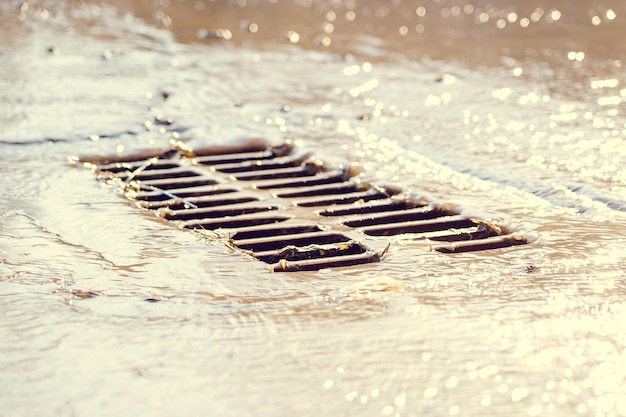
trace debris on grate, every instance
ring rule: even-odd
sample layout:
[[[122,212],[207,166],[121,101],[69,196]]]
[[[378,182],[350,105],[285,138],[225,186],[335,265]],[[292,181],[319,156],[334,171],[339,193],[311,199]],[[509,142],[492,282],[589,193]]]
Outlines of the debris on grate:
[[[411,196],[398,187],[384,187],[360,180],[354,167],[329,167],[309,154],[299,152],[289,143],[274,147],[262,140],[255,140],[229,146],[217,146],[194,150],[182,147],[135,156],[104,158],[81,158],[82,162],[92,164],[99,178],[119,181],[127,197],[136,201],[138,205],[186,229],[221,232],[237,248],[270,265],[274,272],[310,270],[379,262],[389,247],[388,237],[398,235],[406,235],[425,241],[435,250],[442,253],[480,251],[526,244],[526,239],[490,223],[465,216],[450,208],[435,206],[425,199]]]

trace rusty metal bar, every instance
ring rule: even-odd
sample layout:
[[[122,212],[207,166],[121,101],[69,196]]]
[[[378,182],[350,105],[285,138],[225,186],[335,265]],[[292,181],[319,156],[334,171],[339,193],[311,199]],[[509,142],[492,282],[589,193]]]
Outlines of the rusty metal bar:
[[[435,208],[431,208],[427,206],[396,211],[371,213],[364,215],[355,215],[350,217],[350,220],[344,220],[342,223],[350,227],[359,227],[379,225],[387,225],[392,223],[396,223],[420,220],[425,220],[454,215],[456,214],[449,211],[442,210]]]
[[[368,235],[375,236],[389,236],[407,233],[420,233],[459,228],[475,226],[475,222],[461,215],[449,216],[426,220],[409,221],[391,224],[386,224],[366,227],[361,230]]]
[[[319,245],[344,242],[350,241],[351,238],[340,233],[329,231],[323,231],[319,232],[314,232],[274,236],[257,238],[242,240],[231,240],[234,245],[243,249],[258,251],[274,250],[283,248],[287,246],[305,246],[315,244]]]
[[[226,218],[202,219],[190,220],[182,223],[182,227],[189,229],[198,229],[215,230],[223,228],[226,229],[237,229],[252,226],[277,223],[286,221],[292,218],[291,216],[276,213],[272,215],[265,212],[261,212],[259,213],[255,213]]]
[[[345,255],[332,257],[292,261],[282,260],[276,263],[271,266],[272,271],[278,272],[314,271],[326,268],[330,268],[352,266],[380,261],[379,255],[371,251],[352,255]]]
[[[444,253],[455,253],[479,251],[490,250],[519,245],[526,244],[527,240],[523,237],[514,235],[501,235],[483,239],[458,242],[448,245],[436,247],[434,249],[439,252]]]

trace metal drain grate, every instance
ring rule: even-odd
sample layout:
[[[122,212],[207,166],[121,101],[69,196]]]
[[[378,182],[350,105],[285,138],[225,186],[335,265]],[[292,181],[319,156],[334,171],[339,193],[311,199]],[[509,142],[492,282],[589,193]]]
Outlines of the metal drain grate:
[[[157,212],[159,216],[176,223],[182,228],[225,232],[234,246],[271,265],[273,271],[319,270],[323,268],[355,265],[379,261],[386,250],[386,237],[405,234],[427,242],[437,251],[445,253],[476,251],[512,246],[527,243],[524,238],[507,232],[492,224],[464,216],[448,208],[433,206],[427,201],[409,196],[400,189],[360,181],[352,167],[328,167],[308,154],[299,153],[289,144],[270,146],[260,140],[240,145],[209,148],[194,151],[176,150],[121,159],[84,160],[95,164],[99,177],[121,181],[128,197],[137,201],[141,207]]]

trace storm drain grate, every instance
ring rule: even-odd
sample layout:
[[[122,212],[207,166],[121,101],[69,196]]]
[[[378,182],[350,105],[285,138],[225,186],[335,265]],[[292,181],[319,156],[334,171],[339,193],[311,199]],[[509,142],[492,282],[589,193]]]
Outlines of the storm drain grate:
[[[380,261],[390,236],[406,235],[427,243],[435,250],[445,253],[476,251],[506,247],[527,243],[524,238],[507,232],[492,224],[464,216],[448,208],[434,206],[427,201],[410,196],[395,187],[384,187],[361,181],[353,167],[328,167],[308,154],[300,154],[289,144],[270,146],[262,141],[251,141],[247,144],[202,149],[193,151],[175,150],[133,157],[84,160],[94,163],[99,177],[118,180],[123,184],[127,197],[137,201],[139,205],[186,229],[220,232],[227,235],[234,246],[269,264],[275,272],[309,270],[354,265]],[[372,249],[378,243],[379,250]]]

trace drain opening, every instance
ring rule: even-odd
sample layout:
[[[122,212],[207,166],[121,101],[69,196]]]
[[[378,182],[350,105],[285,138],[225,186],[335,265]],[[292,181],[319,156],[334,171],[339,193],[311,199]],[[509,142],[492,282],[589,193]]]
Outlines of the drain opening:
[[[191,197],[198,197],[232,193],[240,191],[238,188],[222,188],[217,186],[193,187],[185,189],[173,189],[168,192],[166,192],[155,187],[142,187],[141,191],[134,193],[130,192],[129,196],[137,200],[156,201],[176,200],[181,198],[184,199]]]
[[[170,199],[155,202],[141,203],[141,207],[154,210],[161,208],[168,208],[172,210],[180,210],[194,208],[206,208],[210,207],[234,205],[254,201],[258,201],[259,197],[224,197],[220,194],[216,194],[212,195],[207,195],[199,197],[178,198]]]
[[[296,201],[295,204],[302,207],[317,207],[333,205],[345,205],[355,203],[360,203],[376,200],[386,199],[390,196],[377,190],[368,190],[361,192],[352,192],[341,195],[314,193],[315,198],[305,199]],[[330,197],[320,198],[320,196],[328,196]],[[291,197],[283,194],[282,197]]]
[[[256,184],[256,188],[264,190],[273,189],[303,187],[308,187],[333,184],[339,183],[345,180],[344,172],[339,171],[333,172],[326,172],[300,178],[294,180],[290,179],[286,180],[284,178],[276,177],[280,179],[267,181]],[[290,197],[293,194],[297,194],[297,192],[286,192],[278,194],[279,197],[286,198]]]
[[[136,200],[139,206],[152,211],[185,229],[222,231],[234,246],[271,265],[272,271],[283,272],[355,265],[380,261],[386,250],[376,251],[364,243],[397,235],[406,235],[429,242],[441,253],[451,253],[495,249],[527,243],[523,237],[509,234],[490,224],[464,216],[450,209],[432,206],[427,200],[408,197],[400,188],[382,187],[359,180],[351,168],[330,168],[306,154],[295,155],[292,145],[270,146],[256,139],[247,145],[208,148],[195,151],[174,149],[164,153],[126,158],[107,158],[83,161],[97,163],[96,172],[102,179],[115,179],[123,185],[128,198]],[[319,221],[301,223],[302,210],[315,217]]]
[[[398,223],[407,223],[410,221],[425,220],[444,217],[454,213],[439,209],[421,208],[408,208],[400,211],[380,212],[366,216],[359,216],[352,220],[348,220],[343,222],[346,226],[353,227],[361,227],[379,225],[386,225]]]
[[[392,212],[402,210],[408,210],[427,206],[426,202],[407,199],[397,200],[392,200],[386,199],[382,201],[374,201],[367,203],[363,203],[353,207],[331,207],[318,213],[323,216],[343,216],[357,214],[365,214],[387,212]],[[380,193],[386,198],[388,195]]]
[[[234,163],[221,163],[212,165],[215,170],[224,173],[241,173],[253,171],[255,172],[267,170],[272,170],[293,168],[300,167],[305,162],[306,158],[305,156],[299,158],[285,157],[280,157],[268,160],[261,160],[257,159],[241,161]]]
[[[201,219],[226,218],[253,213],[265,212],[280,209],[276,206],[268,206],[246,205],[241,204],[234,206],[230,206],[224,209],[216,209],[215,207],[203,208],[186,208],[178,210],[166,210],[163,217],[169,220],[192,220]]]
[[[280,226],[276,226],[266,227],[268,226],[251,227],[241,231],[234,233],[231,237],[232,240],[239,240],[260,238],[274,236],[280,236],[293,234],[317,232],[322,231],[319,225],[313,224],[305,224],[287,225],[281,224]]]
[[[182,227],[190,229],[216,230],[221,229],[235,229],[244,228],[252,226],[277,223],[287,221],[291,219],[291,217],[278,215],[270,216],[264,214],[260,216],[255,214],[249,215],[240,215],[234,218],[214,219],[205,219],[189,221],[182,224]]]

